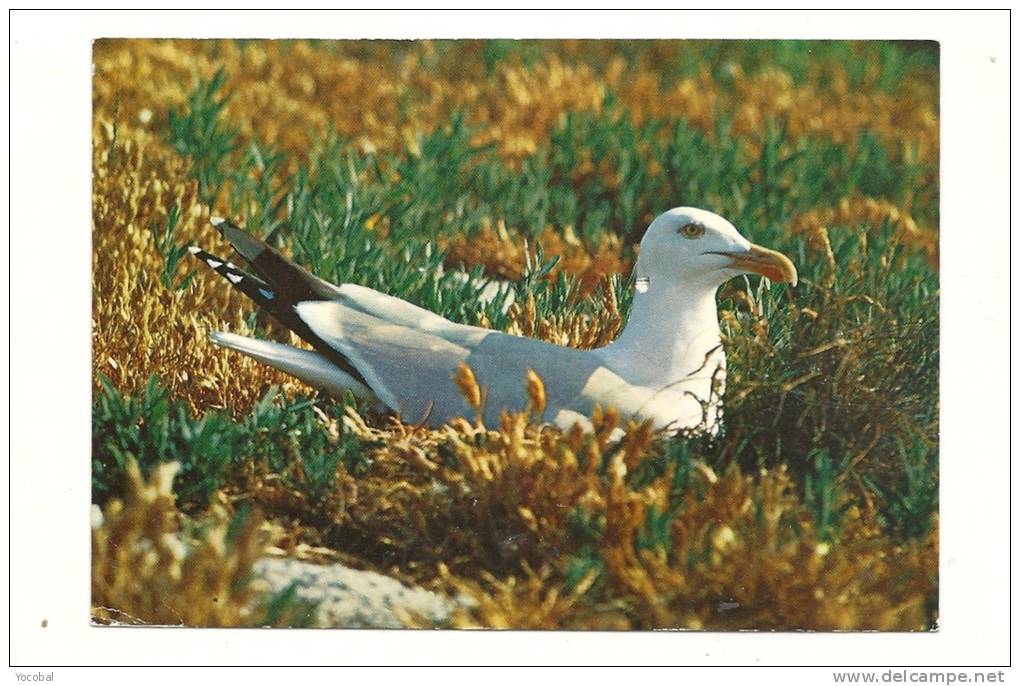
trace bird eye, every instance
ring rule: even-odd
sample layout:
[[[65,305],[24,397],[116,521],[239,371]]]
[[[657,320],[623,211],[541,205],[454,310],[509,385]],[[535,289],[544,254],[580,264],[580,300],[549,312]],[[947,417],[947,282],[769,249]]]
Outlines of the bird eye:
[[[693,239],[700,238],[705,232],[705,227],[700,224],[694,223],[690,223],[685,225],[680,229],[680,233],[686,238]]]

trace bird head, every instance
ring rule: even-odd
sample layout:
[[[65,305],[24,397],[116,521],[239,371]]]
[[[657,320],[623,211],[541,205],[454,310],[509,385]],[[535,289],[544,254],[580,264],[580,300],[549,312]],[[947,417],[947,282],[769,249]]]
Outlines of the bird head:
[[[641,243],[636,267],[638,282],[692,284],[715,288],[731,278],[744,273],[756,273],[776,282],[797,283],[797,271],[790,259],[778,252],[752,243],[742,236],[732,224],[722,217],[706,210],[688,207],[678,207],[663,213],[651,223]]]

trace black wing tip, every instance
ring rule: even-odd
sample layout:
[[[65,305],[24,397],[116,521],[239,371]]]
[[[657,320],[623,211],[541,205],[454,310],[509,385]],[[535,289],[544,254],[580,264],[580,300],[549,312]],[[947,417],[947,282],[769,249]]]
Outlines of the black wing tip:
[[[346,372],[365,385],[369,386],[367,381],[350,361],[315,334],[296,313],[294,306],[301,301],[292,298],[287,289],[277,289],[274,285],[241,270],[231,263],[207,252],[197,246],[189,246],[188,250],[197,259],[201,260],[205,266],[217,273],[230,283],[232,288],[244,294],[256,304],[267,311],[284,326],[312,345],[320,352]],[[318,300],[312,293],[307,299]]]
[[[215,270],[215,265],[209,264],[209,260],[213,260],[222,264],[226,264],[226,260],[222,260],[196,245],[192,245],[187,248],[189,253],[197,259],[201,261],[211,268]]]
[[[279,307],[276,303],[278,296],[274,288],[257,277],[247,273],[237,267],[230,262],[217,257],[199,248],[195,247],[188,250],[209,268],[217,273],[230,283],[232,287],[246,295],[258,305],[274,313],[278,311]]]
[[[210,217],[210,222],[241,256],[253,263],[267,248],[266,244],[234,224],[230,220],[217,216]]]

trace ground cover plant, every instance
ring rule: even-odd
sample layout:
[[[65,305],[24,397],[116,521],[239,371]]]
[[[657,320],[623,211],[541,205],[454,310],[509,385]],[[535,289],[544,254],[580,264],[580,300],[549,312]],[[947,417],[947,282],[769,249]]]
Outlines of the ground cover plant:
[[[107,516],[94,534],[93,616],[146,623],[299,624],[302,614],[280,600],[266,612],[252,606],[245,571],[263,548],[294,556],[315,554],[476,601],[458,610],[450,626],[512,628],[931,629],[938,619],[938,52],[928,43],[562,41],[367,42],[109,40],[95,43],[93,147],[93,500]],[[796,289],[751,278],[730,281],[720,292],[720,315],[728,356],[725,428],[718,438],[660,436],[602,407],[589,434],[541,427],[526,412],[483,427],[472,417],[435,431],[374,414],[349,398],[326,398],[288,376],[210,344],[208,331],[223,330],[287,340],[289,335],[217,278],[196,271],[185,250],[194,243],[230,254],[208,217],[229,216],[327,280],[372,286],[458,320],[585,348],[608,343],[625,323],[633,288],[627,275],[643,230],[657,213],[678,205],[700,206],[728,217],[747,237],[790,255],[802,276]],[[172,557],[188,579],[189,564],[231,569],[219,605],[195,602],[201,588],[168,581],[158,565],[129,579],[116,566],[136,563],[111,553],[108,537],[151,538],[156,551],[171,530],[193,551]],[[485,302],[459,272],[509,281],[507,295]],[[153,599],[153,587],[167,597],[164,608],[196,607],[196,615],[169,617]],[[241,531],[236,554],[215,544],[230,530]],[[542,401],[542,381],[523,379],[537,407]]]

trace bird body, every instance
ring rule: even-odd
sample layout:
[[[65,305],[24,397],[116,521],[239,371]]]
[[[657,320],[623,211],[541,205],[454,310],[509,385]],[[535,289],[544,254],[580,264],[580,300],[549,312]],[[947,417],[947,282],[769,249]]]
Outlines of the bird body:
[[[780,280],[796,282],[796,271],[785,256],[749,243],[726,220],[703,210],[679,207],[658,217],[646,233],[635,268],[638,286],[629,320],[618,340],[597,350],[582,350],[454,322],[398,298],[355,284],[332,285],[282,257],[277,251],[222,219],[213,222],[258,274],[250,275],[194,247],[191,251],[314,347],[315,351],[223,333],[212,333],[213,342],[244,353],[335,395],[349,389],[358,399],[373,401],[410,422],[440,426],[459,416],[473,416],[474,410],[453,379],[463,364],[471,369],[484,397],[483,418],[490,425],[497,422],[502,410],[525,410],[531,400],[524,383],[530,370],[542,378],[547,398],[541,419],[566,429],[577,423],[587,427],[595,406],[615,407],[622,417],[651,421],[656,430],[718,429],[725,365],[715,300],[716,288],[731,276],[752,271]]]

